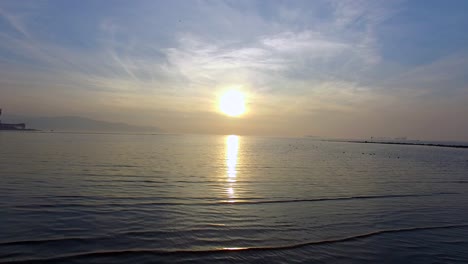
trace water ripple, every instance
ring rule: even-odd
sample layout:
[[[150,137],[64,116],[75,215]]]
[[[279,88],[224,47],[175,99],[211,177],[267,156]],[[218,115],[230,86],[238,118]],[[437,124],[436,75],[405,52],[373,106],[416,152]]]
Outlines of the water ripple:
[[[49,258],[41,258],[12,261],[9,263],[27,263],[42,262],[71,261],[75,260],[99,257],[105,257],[109,256],[114,257],[122,257],[122,256],[146,254],[157,256],[174,255],[206,255],[227,253],[236,252],[261,251],[288,250],[317,245],[331,244],[359,240],[375,236],[378,236],[390,233],[412,232],[425,230],[446,229],[461,228],[468,227],[467,223],[439,226],[411,227],[411,228],[392,229],[380,230],[362,234],[340,238],[307,242],[295,244],[276,246],[254,247],[228,247],[198,250],[171,250],[149,249],[134,249],[116,250],[96,251],[58,256]],[[28,241],[18,242],[21,243],[28,243]]]
[[[440,193],[418,194],[406,194],[384,195],[370,195],[360,196],[338,197],[313,198],[311,199],[289,199],[267,200],[255,200],[260,198],[246,198],[227,200],[218,200],[214,198],[200,197],[190,197],[186,198],[170,197],[153,197],[153,199],[169,200],[171,199],[189,201],[187,202],[136,202],[132,203],[126,202],[98,203],[90,203],[78,202],[74,203],[38,204],[16,205],[16,208],[23,208],[27,209],[36,208],[45,208],[80,207],[125,206],[132,206],[208,206],[231,205],[247,205],[270,204],[293,203],[316,202],[338,201],[349,200],[381,199],[401,198],[420,197],[425,197],[441,195],[453,195],[459,193],[449,192],[438,192]],[[119,199],[132,200],[132,198],[106,198],[106,200]],[[189,202],[192,200],[209,200],[204,202]],[[71,196],[68,198],[76,198]],[[82,199],[87,197],[79,197]]]

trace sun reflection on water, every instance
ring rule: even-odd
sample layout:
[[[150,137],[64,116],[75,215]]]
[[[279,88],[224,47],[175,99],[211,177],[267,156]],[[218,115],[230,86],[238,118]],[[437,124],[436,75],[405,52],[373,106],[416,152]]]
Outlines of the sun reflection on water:
[[[237,172],[236,168],[238,156],[239,142],[239,136],[234,135],[230,135],[226,137],[226,154],[227,176],[227,187],[226,191],[230,202],[234,202],[235,196],[235,187]]]

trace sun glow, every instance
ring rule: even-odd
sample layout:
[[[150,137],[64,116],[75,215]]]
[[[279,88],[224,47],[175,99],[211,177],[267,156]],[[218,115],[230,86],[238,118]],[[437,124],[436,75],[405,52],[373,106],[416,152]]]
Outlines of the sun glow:
[[[220,110],[227,115],[235,117],[242,115],[245,111],[245,97],[243,93],[237,90],[230,90],[226,92],[221,96],[219,103]]]

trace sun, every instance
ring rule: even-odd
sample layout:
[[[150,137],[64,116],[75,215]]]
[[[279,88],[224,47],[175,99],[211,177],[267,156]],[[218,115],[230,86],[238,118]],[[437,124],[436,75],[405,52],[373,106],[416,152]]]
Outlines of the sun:
[[[230,90],[226,92],[220,97],[219,106],[221,111],[226,115],[236,117],[241,115],[246,112],[245,103],[245,97],[243,93],[237,90]]]

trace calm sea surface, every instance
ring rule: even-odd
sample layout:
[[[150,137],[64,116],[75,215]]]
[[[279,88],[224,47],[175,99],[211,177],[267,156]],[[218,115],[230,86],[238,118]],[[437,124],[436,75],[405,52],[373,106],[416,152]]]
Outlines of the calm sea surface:
[[[0,262],[39,263],[320,263],[468,263],[468,150],[433,147],[321,142],[305,138],[290,139],[229,136],[151,135],[28,133],[2,132],[0,139]]]

